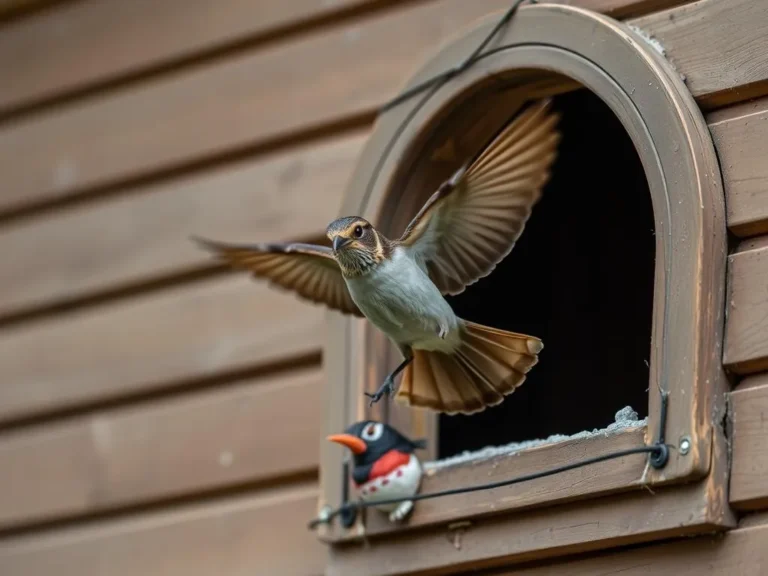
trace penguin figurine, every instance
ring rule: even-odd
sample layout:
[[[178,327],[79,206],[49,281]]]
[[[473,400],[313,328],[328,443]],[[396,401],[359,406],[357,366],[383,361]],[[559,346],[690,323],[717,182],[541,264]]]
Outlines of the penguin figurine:
[[[347,447],[353,453],[353,463],[351,477],[356,490],[363,501],[373,502],[416,495],[419,489],[422,476],[421,464],[414,452],[419,448],[424,448],[427,443],[423,440],[412,441],[387,424],[374,421],[362,421],[349,426],[343,434],[330,435],[327,439]],[[400,503],[374,507],[389,514],[389,520],[394,523],[403,521],[411,512],[414,506],[413,501],[409,500]]]

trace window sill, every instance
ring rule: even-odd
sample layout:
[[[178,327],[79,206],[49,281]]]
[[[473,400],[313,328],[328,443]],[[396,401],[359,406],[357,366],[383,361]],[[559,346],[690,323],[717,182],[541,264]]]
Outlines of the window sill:
[[[586,498],[642,488],[647,459],[647,454],[636,454],[544,478],[532,483],[523,483],[496,489],[439,498],[417,502],[413,514],[404,525],[391,524],[384,513],[367,509],[364,521],[366,538],[373,538],[438,524],[449,524],[488,515],[549,505],[560,504]],[[427,463],[420,492],[425,494],[511,478],[536,472],[612,452],[646,445],[646,426],[640,426],[580,439],[566,440],[499,456],[436,468]],[[335,533],[327,533],[323,539],[335,543],[361,540],[361,533],[356,526],[347,531],[337,525]]]

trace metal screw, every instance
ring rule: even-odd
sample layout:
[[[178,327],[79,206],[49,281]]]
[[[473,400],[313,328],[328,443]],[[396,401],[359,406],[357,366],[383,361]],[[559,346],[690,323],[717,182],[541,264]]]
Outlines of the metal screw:
[[[689,437],[686,436],[681,439],[679,446],[679,450],[680,454],[685,455],[690,451],[691,445],[691,441]]]

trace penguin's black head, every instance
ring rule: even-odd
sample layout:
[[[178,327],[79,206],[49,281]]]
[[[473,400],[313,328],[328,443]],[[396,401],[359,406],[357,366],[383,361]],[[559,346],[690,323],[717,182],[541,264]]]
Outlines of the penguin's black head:
[[[350,449],[353,454],[353,461],[356,466],[372,464],[392,449],[409,454],[413,453],[416,448],[425,448],[425,443],[421,441],[412,441],[387,424],[374,421],[361,421],[350,426],[346,429],[344,434],[330,435],[328,440],[341,444]]]

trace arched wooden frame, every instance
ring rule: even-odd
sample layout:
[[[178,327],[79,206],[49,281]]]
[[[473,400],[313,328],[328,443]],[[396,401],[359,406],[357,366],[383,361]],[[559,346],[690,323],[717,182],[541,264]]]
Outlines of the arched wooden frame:
[[[496,492],[493,505],[481,497],[463,497],[461,504],[433,501],[421,502],[406,529],[468,517],[626,491],[642,482],[656,486],[686,482],[697,486],[695,510],[676,525],[727,525],[730,521],[724,485],[727,467],[720,420],[724,413],[727,384],[721,365],[726,249],[726,234],[722,183],[714,148],[702,115],[684,83],[657,48],[638,32],[608,17],[568,6],[540,4],[522,7],[473,67],[441,87],[415,115],[384,158],[385,148],[406,115],[412,114],[420,95],[380,116],[348,187],[342,215],[364,215],[390,236],[397,236],[428,195],[509,118],[511,106],[520,98],[551,94],[570,89],[574,82],[593,91],[613,110],[632,139],[643,164],[652,199],[657,239],[648,427],[644,431],[631,430],[595,444],[594,450],[605,452],[654,441],[660,424],[660,387],[670,391],[666,438],[674,447],[687,439],[690,450],[672,449],[668,465],[662,471],[648,470],[644,456],[612,462],[606,470],[622,470],[609,481],[598,474],[580,484],[580,492],[542,489],[533,483],[511,488],[507,498]],[[337,432],[350,422],[382,413],[369,414],[362,390],[376,388],[395,359],[385,338],[363,322],[331,313],[326,359],[329,380],[326,417],[327,433]],[[483,40],[500,16],[495,14],[447,45],[412,77],[407,88],[457,65]],[[320,505],[338,505],[343,483],[340,451],[323,444]],[[516,456],[511,476],[563,460],[563,447],[554,445]],[[390,407],[390,420],[415,437],[429,432],[435,418],[426,412]],[[425,479],[425,490],[488,481],[488,473],[456,471],[461,481]],[[370,537],[399,530],[368,514],[366,531]],[[327,529],[322,536],[331,542],[354,537],[354,531]],[[593,455],[588,447],[577,452],[579,457]],[[667,494],[684,488],[677,486],[661,490]]]

